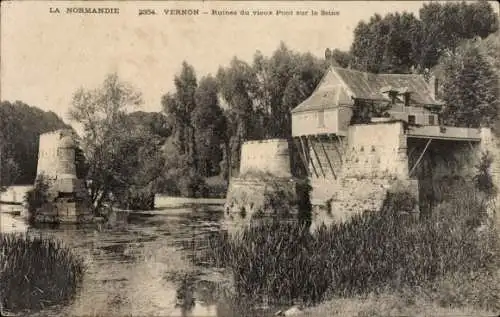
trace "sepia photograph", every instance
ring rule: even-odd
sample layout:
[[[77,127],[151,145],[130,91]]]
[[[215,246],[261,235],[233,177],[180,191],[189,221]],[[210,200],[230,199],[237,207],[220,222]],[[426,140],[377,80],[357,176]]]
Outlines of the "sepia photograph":
[[[261,317],[284,316],[311,317],[500,317],[500,4],[494,1],[35,1],[2,1],[0,24],[0,316],[57,317]]]

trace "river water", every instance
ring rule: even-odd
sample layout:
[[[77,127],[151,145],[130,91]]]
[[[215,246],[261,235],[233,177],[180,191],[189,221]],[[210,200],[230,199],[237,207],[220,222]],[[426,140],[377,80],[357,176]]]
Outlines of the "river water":
[[[248,303],[238,303],[226,293],[230,285],[229,275],[221,269],[217,269],[206,263],[204,255],[208,247],[208,237],[226,229],[222,209],[222,201],[196,201],[181,201],[164,199],[160,207],[153,211],[130,213],[127,222],[112,228],[94,225],[82,227],[72,226],[60,226],[56,228],[26,226],[19,217],[2,214],[2,232],[9,231],[14,227],[18,230],[26,230],[29,235],[50,236],[62,240],[78,254],[84,258],[87,268],[81,288],[73,302],[65,307],[50,308],[30,315],[47,316],[216,316],[261,316],[272,315],[278,308],[258,308]]]

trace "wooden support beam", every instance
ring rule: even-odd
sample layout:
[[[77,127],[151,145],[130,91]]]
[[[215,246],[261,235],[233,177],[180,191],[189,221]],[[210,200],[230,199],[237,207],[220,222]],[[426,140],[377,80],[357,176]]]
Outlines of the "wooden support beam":
[[[307,161],[307,159],[304,155],[301,143],[295,138],[293,138],[293,140],[295,144],[299,150],[299,155],[303,163],[306,170],[307,176],[310,176],[309,165]]]
[[[337,177],[335,173],[334,169],[327,152],[323,144],[323,141],[322,143],[320,139],[320,143],[325,156],[327,159],[327,161],[330,167],[332,174],[333,175],[336,180],[337,178]]]
[[[302,136],[299,136],[299,138],[301,145],[301,149],[304,156],[306,160],[307,164],[309,164],[309,156],[308,154],[309,150],[307,146],[303,140],[302,141]]]
[[[304,155],[306,159],[307,164],[308,163],[310,162],[313,168],[315,174],[318,179],[319,175],[313,162],[312,159],[309,162],[309,157],[305,151],[306,147],[306,143],[305,145],[304,142],[301,135],[300,137],[299,135],[299,139],[301,143],[303,151],[304,151]],[[306,136],[306,140],[307,142],[307,138]]]
[[[344,142],[343,141],[337,133],[336,136],[336,137],[339,142],[339,143],[342,147],[343,149],[344,147]]]
[[[316,158],[319,166],[324,177],[325,179],[326,177],[326,175],[323,168],[321,163],[320,160],[319,156],[316,151],[313,143],[311,143],[311,147]],[[306,135],[306,139],[308,140],[309,143],[309,140]]]
[[[336,135],[337,140],[339,141],[340,147],[342,154],[343,155],[347,154],[346,153],[346,145],[343,139],[338,135]]]
[[[335,148],[335,149],[339,155],[339,157],[341,165],[343,165],[343,159],[344,151],[339,148],[336,143],[334,138],[330,137],[330,135],[328,135],[328,138],[331,142],[332,140],[333,145]],[[343,143],[339,136],[337,134],[337,140],[338,140],[340,145],[343,146]]]
[[[414,153],[417,147],[415,147],[417,146],[413,147],[410,151],[407,156],[409,161],[409,159],[410,159],[413,153],[413,151]]]
[[[409,177],[410,175],[411,177],[412,173],[418,165],[423,157],[426,151],[432,140],[433,139],[429,139],[424,148],[422,152],[417,160],[417,161],[412,168],[409,173]]]

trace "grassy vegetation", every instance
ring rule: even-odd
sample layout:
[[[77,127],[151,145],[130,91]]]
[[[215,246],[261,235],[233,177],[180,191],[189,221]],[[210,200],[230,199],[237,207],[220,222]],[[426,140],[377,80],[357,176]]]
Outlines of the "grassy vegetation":
[[[232,272],[237,293],[250,299],[259,300],[266,299],[278,304],[297,302],[312,304],[331,298],[342,298],[399,292],[406,289],[420,289],[440,295],[435,298],[442,305],[472,305],[487,309],[500,309],[497,299],[500,294],[500,289],[474,282],[474,277],[495,275],[499,261],[499,237],[489,225],[477,226],[484,223],[484,208],[479,195],[460,193],[427,218],[415,219],[400,211],[408,209],[408,205],[414,203],[409,195],[395,194],[387,198],[386,208],[379,212],[355,216],[349,222],[321,228],[312,234],[307,224],[270,221],[251,226],[235,239],[224,235],[210,241],[212,249],[212,260],[215,265],[229,268]],[[461,287],[468,290],[452,296],[450,290],[454,287]]]
[[[81,282],[84,271],[83,260],[73,254],[71,250],[62,245],[59,241],[37,237],[31,238],[24,235],[0,233],[0,299],[4,310],[16,312],[27,309],[34,310],[53,305],[63,303],[71,299]]]

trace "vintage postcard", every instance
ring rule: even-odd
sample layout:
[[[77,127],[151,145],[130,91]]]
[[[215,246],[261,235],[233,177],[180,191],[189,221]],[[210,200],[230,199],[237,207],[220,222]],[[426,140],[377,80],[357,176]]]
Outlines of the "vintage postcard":
[[[211,316],[217,317],[308,316],[498,316],[500,312],[500,54],[499,3],[483,1],[2,1],[1,5],[0,48],[0,316]]]

